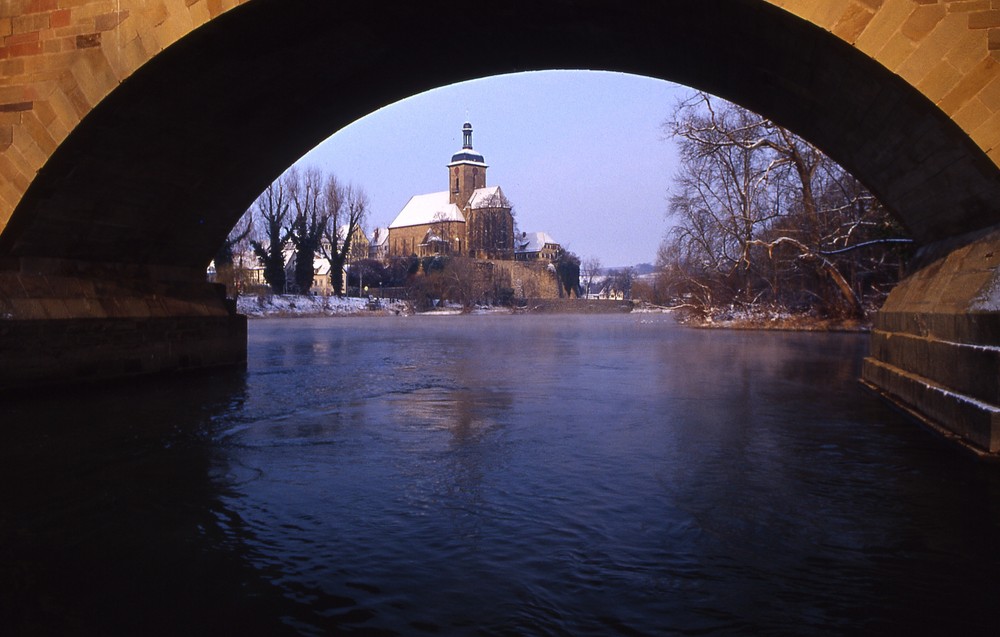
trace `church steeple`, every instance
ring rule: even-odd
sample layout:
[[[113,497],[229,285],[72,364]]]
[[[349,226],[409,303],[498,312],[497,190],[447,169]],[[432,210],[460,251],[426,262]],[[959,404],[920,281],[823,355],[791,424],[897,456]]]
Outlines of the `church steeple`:
[[[472,140],[472,136],[473,130],[472,126],[470,122],[466,122],[463,126],[463,149],[473,149]]]
[[[464,209],[475,189],[486,187],[486,173],[487,165],[482,155],[474,150],[472,142],[473,127],[470,122],[465,122],[462,128],[463,142],[462,148],[453,155],[448,165],[450,202],[457,205],[460,209]]]

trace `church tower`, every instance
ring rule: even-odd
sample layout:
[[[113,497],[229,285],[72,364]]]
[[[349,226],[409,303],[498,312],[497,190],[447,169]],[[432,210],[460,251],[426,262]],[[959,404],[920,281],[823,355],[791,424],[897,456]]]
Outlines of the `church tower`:
[[[456,205],[460,210],[464,210],[475,189],[486,187],[486,165],[483,156],[473,149],[472,138],[473,129],[471,123],[467,122],[462,127],[463,139],[463,147],[451,157],[451,162],[447,165],[449,173],[449,202]]]

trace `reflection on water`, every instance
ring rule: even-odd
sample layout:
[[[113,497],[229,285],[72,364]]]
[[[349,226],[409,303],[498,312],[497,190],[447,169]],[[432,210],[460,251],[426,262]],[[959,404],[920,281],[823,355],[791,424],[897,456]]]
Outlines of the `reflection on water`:
[[[866,339],[856,335],[783,334],[686,330],[662,316],[501,316],[253,321],[248,369],[138,383],[111,389],[40,394],[4,402],[5,443],[0,450],[0,629],[5,634],[462,634],[493,635],[724,634],[993,633],[1000,616],[1000,470],[971,461],[885,406],[855,382]]]

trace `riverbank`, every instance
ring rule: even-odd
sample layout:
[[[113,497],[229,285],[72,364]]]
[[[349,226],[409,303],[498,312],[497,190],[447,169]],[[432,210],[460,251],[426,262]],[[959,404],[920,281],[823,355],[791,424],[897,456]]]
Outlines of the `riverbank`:
[[[580,314],[630,313],[637,307],[630,301],[594,299],[562,298],[555,299],[527,299],[523,306],[516,307],[515,311],[521,313]]]
[[[692,328],[709,329],[838,332],[866,332],[870,330],[870,322],[853,319],[836,319],[777,311],[766,308],[722,308],[706,316],[680,312],[667,308],[626,301],[587,299],[527,299],[523,305],[516,307],[478,307],[466,313],[460,306],[447,305],[427,312],[415,312],[409,302],[400,300],[288,295],[265,296],[242,296],[237,299],[237,311],[251,318],[308,318],[350,316],[390,316],[413,315],[445,316],[467,313],[476,314],[609,314],[631,313],[674,313],[679,324]]]
[[[360,315],[385,316],[408,314],[412,313],[408,302],[385,299],[372,299],[352,297],[287,295],[258,296],[238,296],[236,303],[238,312],[250,318],[309,318],[329,316],[356,316]]]
[[[240,296],[237,300],[237,311],[251,318],[306,318],[344,316],[385,316],[417,314],[408,301],[396,301],[385,299],[371,299],[351,297],[284,295],[255,296]],[[627,301],[584,299],[527,299],[522,306],[514,307],[478,307],[469,312],[476,314],[515,313],[562,314],[595,314],[626,313],[634,311],[644,311],[643,306]],[[459,305],[446,305],[420,314],[433,315],[449,315],[465,313]]]
[[[681,325],[702,329],[797,331],[826,332],[869,332],[872,324],[867,320],[823,317],[804,313],[795,313],[767,308],[730,308],[720,309],[703,316],[691,313],[679,314],[677,320]]]

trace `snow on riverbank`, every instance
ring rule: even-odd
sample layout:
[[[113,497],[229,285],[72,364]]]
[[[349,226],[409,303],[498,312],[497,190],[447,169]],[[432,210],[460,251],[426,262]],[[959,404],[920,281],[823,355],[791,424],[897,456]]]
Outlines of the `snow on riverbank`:
[[[237,298],[237,312],[252,318],[346,316],[375,316],[419,314],[423,316],[448,316],[464,314],[510,314],[515,312],[511,307],[478,306],[470,310],[464,310],[460,305],[445,303],[430,311],[415,313],[408,302],[365,298],[286,295],[250,295]],[[616,302],[605,302],[605,306],[593,302],[560,300],[555,309],[549,309],[547,313],[618,313],[631,311],[637,313],[662,313],[670,310],[652,306],[626,305]],[[546,311],[540,306],[520,310],[515,313]]]
[[[792,331],[814,331],[829,332],[833,331],[866,332],[870,330],[869,322],[852,319],[825,318],[808,314],[794,313],[780,308],[761,306],[732,306],[714,309],[704,316],[691,313],[681,316],[678,321],[685,326],[705,328]]]
[[[362,315],[394,315],[410,313],[408,304],[403,301],[393,301],[385,299],[376,299],[372,302],[365,298],[286,295],[271,295],[269,296],[240,296],[237,300],[237,311],[250,317],[335,316]]]

